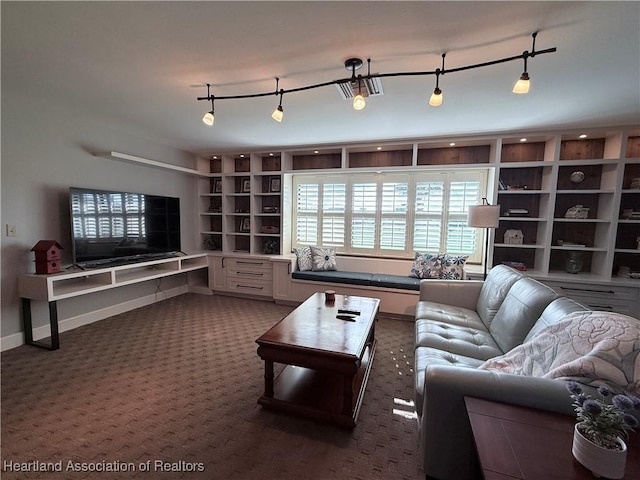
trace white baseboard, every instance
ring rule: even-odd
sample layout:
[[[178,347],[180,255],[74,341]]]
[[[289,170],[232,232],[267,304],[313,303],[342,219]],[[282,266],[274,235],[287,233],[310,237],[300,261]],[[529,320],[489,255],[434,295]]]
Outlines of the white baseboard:
[[[74,329],[119,314],[189,292],[188,284],[177,287],[111,306],[98,310],[65,319],[59,321],[59,331],[60,333]],[[25,339],[24,332],[15,334],[0,338],[0,351],[3,351],[18,347],[25,344]],[[40,340],[50,336],[50,326],[47,322],[47,325],[35,328],[33,332],[34,340]]]

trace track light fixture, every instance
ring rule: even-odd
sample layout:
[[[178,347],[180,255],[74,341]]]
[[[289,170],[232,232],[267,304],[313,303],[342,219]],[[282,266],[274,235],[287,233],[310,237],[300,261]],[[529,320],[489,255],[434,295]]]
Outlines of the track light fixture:
[[[525,94],[529,92],[530,84],[530,80],[529,75],[527,71],[527,61],[528,57],[534,57],[536,53],[535,50],[535,40],[537,35],[537,31],[532,34],[532,52],[524,51],[522,55],[524,62],[524,70],[522,74],[514,86],[513,93],[520,94]]]
[[[207,112],[203,117],[202,120],[207,126],[211,126],[213,125],[215,120],[214,113],[214,98],[215,97],[211,96],[211,111]],[[207,84],[208,96],[210,96],[209,92],[210,90],[210,84]]]
[[[358,82],[358,92],[353,101],[353,109],[362,110],[366,104],[362,91],[362,82],[376,78],[436,75],[436,86],[428,104],[438,106],[442,104],[443,96],[439,86],[439,77],[445,73],[444,62],[446,54],[442,53],[442,67],[432,71],[395,72],[371,74],[370,69],[371,59],[367,59],[369,69],[366,76],[360,75],[356,76],[355,71],[363,67],[363,61],[358,58],[351,58],[345,61],[345,68],[351,71],[351,77],[303,86],[286,90],[278,88],[278,83],[276,83],[276,91],[269,92],[238,95],[220,96],[214,97],[210,92],[210,84],[207,84],[207,97],[197,97],[197,100],[211,101],[211,110],[203,118],[203,122],[210,126],[214,124],[213,100],[224,100],[254,98],[269,96],[275,94],[280,96],[280,103],[271,116],[279,122],[283,119],[282,98],[284,94],[304,91],[332,85]],[[514,93],[528,93],[530,82],[527,66],[528,59],[543,54],[556,52],[557,48],[553,47],[538,51],[535,50],[535,43],[538,32],[533,32],[532,37],[532,51],[525,51],[521,54],[481,63],[458,67],[446,70],[448,74],[480,68],[523,59],[524,63],[524,71],[513,90]]]
[[[360,110],[364,109],[366,105],[366,101],[362,95],[362,91],[361,89],[363,80],[361,75],[356,76],[355,71],[360,69],[363,65],[362,59],[357,58],[351,58],[346,60],[344,64],[346,69],[351,70],[352,74],[349,80],[352,85],[357,81],[358,89],[358,94],[354,97],[352,105],[355,110]]]
[[[444,65],[446,53],[442,53],[442,68],[436,69],[436,85],[434,91],[429,100],[429,105],[436,107],[442,105],[443,97],[442,92],[439,87],[439,79],[440,75],[444,75],[445,71]]]
[[[278,122],[282,122],[283,116],[282,97],[283,99],[284,90],[280,89],[280,91],[278,91],[278,84],[279,80],[280,79],[276,78],[276,94],[280,93],[279,94],[280,96],[279,104],[277,108],[273,111],[272,115],[271,115],[274,120]]]

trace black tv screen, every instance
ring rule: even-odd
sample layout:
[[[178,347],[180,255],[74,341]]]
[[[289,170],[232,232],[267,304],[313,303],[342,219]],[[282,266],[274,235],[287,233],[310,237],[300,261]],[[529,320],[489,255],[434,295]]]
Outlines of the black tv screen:
[[[81,188],[70,188],[70,199],[73,263],[83,266],[97,265],[120,261],[124,262],[156,257],[181,251],[180,221],[180,199],[178,198],[129,192],[109,191]]]

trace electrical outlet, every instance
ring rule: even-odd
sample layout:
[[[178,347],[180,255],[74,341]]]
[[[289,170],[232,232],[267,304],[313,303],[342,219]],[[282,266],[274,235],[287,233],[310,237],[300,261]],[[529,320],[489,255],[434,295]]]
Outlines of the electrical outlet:
[[[14,225],[6,224],[6,236],[9,237],[16,237],[16,226]]]

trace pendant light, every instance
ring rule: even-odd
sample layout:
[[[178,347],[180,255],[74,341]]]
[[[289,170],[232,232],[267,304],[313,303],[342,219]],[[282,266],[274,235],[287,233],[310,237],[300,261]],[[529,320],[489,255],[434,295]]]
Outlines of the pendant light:
[[[442,73],[443,76],[445,71],[444,64],[446,53],[442,53],[442,69],[439,68],[435,70],[436,76],[436,85],[434,91],[431,96],[429,100],[429,105],[436,107],[440,106],[443,101],[443,97],[441,89],[439,87],[439,77]]]
[[[364,109],[366,105],[366,102],[364,98],[361,93],[361,78],[359,75],[358,80],[358,95],[355,96],[353,102],[353,108],[358,111]]]
[[[210,88],[210,84],[207,84],[208,93],[208,97],[212,98],[211,99],[211,111],[207,112],[203,117],[202,120],[204,124],[208,126],[212,126],[213,125],[215,120],[214,113],[214,97],[209,95],[211,94],[209,92]]]
[[[532,42],[533,42],[531,55],[528,51],[523,51],[522,57],[524,61],[524,70],[522,74],[514,86],[513,93],[520,94],[528,94],[530,87],[530,80],[529,75],[527,71],[527,60],[529,56],[533,57],[535,54],[535,40],[537,35],[537,31],[532,34]]]
[[[279,94],[280,98],[278,107],[274,110],[271,116],[274,120],[278,122],[282,122],[283,116],[282,97],[283,99],[284,90],[282,89],[281,88],[278,92],[279,78],[276,78],[276,95]]]

